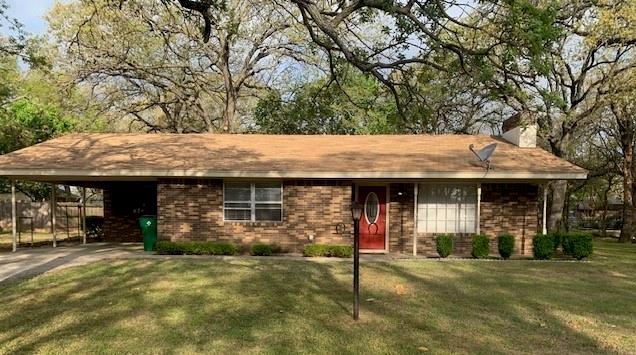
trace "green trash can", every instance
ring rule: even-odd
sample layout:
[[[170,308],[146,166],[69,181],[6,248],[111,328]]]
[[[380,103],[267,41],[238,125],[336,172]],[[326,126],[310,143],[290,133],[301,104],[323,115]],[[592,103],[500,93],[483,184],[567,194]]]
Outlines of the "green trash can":
[[[139,224],[143,235],[144,251],[154,251],[157,238],[157,217],[154,215],[144,215],[139,218]]]

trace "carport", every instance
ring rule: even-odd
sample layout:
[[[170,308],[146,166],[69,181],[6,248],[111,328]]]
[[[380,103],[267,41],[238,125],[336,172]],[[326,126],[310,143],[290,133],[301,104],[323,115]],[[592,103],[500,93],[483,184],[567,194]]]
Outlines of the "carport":
[[[16,183],[17,179],[11,179],[11,215],[12,237],[12,251],[15,252],[18,246],[18,219],[19,221],[16,193]],[[53,247],[57,247],[57,195],[56,191],[59,184],[53,182],[49,201],[50,207],[52,241]],[[81,234],[82,244],[86,244],[87,233],[86,224],[86,187],[80,187],[81,195],[79,203],[79,215],[80,219],[79,223],[79,233]],[[35,181],[33,180],[23,179],[26,181]]]
[[[73,179],[61,178],[54,175],[45,176],[10,176],[11,186],[11,222],[12,250],[16,251],[19,246],[18,239],[18,227],[19,216],[16,196],[17,192],[16,182],[23,181],[48,183],[52,186],[50,198],[49,197],[52,240],[52,246],[56,248],[60,240],[60,232],[64,235],[64,211],[60,217],[57,192],[60,185],[76,187],[80,191],[78,232],[82,244],[86,244],[89,230],[86,221],[86,189],[98,189],[103,192],[104,214],[104,230],[106,240],[110,242],[141,242],[141,234],[137,223],[140,216],[148,214],[157,215],[157,190],[156,183],[151,181],[127,180],[108,178],[96,178],[92,176],[74,176]],[[60,222],[62,226],[60,231]]]
[[[148,168],[137,165],[139,161],[146,161],[153,166],[156,161],[166,161],[165,157],[180,148],[166,144],[142,150],[138,149],[138,145],[145,147],[138,137],[124,134],[73,134],[51,140],[0,156],[0,176],[11,180],[11,210],[12,250],[17,250],[18,212],[16,206],[16,181],[23,181],[47,183],[54,187],[62,185],[73,186],[79,188],[81,216],[81,243],[87,243],[86,208],[86,189],[99,189],[103,191],[104,214],[104,240],[108,242],[142,242],[142,237],[138,224],[138,218],[145,214],[157,215],[157,186],[158,174],[148,173]],[[60,240],[60,232],[55,226],[61,222],[54,208],[50,208],[53,239],[52,243],[55,248]],[[57,200],[54,192],[58,189],[54,188],[50,198],[51,207],[55,207]]]
[[[160,176],[170,176],[170,168],[183,162],[169,159],[174,152],[183,149],[180,141],[173,144],[150,145],[144,141],[156,135],[141,136],[122,134],[73,134],[51,140],[0,156],[0,176],[11,180],[11,223],[12,251],[19,247],[17,238],[19,212],[16,206],[16,182],[22,181],[46,183],[54,187],[62,185],[77,187],[81,196],[79,203],[81,211],[81,243],[87,243],[86,208],[86,189],[98,189],[103,191],[104,217],[104,242],[142,242],[142,236],[138,224],[138,218],[142,215],[157,215],[157,183]],[[51,220],[53,237],[52,244],[56,248],[61,239],[59,228],[63,223],[57,210],[51,208]],[[54,192],[58,189],[54,188],[49,200],[52,207],[59,203]],[[165,167],[158,172],[153,169],[159,162],[163,162]],[[188,176],[187,172],[178,176]]]

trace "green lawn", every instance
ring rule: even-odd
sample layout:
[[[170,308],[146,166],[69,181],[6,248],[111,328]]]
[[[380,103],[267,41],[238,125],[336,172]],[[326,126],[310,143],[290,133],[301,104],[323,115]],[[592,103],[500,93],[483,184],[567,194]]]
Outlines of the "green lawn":
[[[599,241],[592,262],[477,261],[404,261],[363,263],[361,271],[362,308],[360,322],[351,321],[351,262],[321,262],[247,258],[224,261],[216,258],[159,260],[145,259],[98,263],[49,274],[0,289],[0,351],[6,353],[269,353],[466,353],[500,354],[519,353],[561,354],[634,353],[636,348],[636,246]]]

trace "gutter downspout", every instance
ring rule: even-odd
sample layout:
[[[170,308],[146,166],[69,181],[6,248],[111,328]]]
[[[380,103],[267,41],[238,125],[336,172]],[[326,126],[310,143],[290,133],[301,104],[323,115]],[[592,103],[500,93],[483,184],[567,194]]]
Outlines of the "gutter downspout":
[[[418,211],[418,182],[414,183],[414,220],[413,241],[413,256],[417,256],[417,235],[418,215],[417,217]]]
[[[57,245],[57,238],[56,221],[56,209],[57,205],[56,198],[56,194],[57,184],[52,184],[51,196],[50,201],[51,205],[52,227],[53,247],[55,248]]]
[[[547,220],[546,216],[547,210],[547,201],[548,191],[547,184],[543,184],[543,204],[542,225],[542,234],[547,234]]]
[[[11,213],[12,235],[12,252],[16,252],[17,248],[17,211],[16,190],[15,181],[11,179]]]
[[[481,184],[477,184],[477,195],[476,222],[475,231],[476,229],[476,234],[480,234],[480,227],[481,201]]]

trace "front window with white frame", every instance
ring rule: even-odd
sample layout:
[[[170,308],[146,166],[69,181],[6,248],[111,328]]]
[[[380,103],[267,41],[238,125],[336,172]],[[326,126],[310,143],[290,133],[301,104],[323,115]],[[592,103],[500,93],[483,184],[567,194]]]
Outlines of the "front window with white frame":
[[[462,184],[420,184],[418,187],[418,203],[417,228],[419,233],[474,233],[476,229],[477,197],[477,187],[474,185]]]
[[[226,181],[224,184],[224,219],[227,221],[282,221],[282,184],[279,182],[252,182]]]

